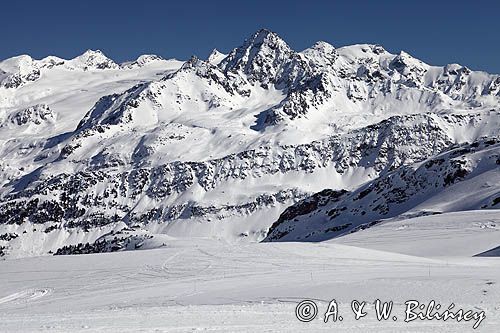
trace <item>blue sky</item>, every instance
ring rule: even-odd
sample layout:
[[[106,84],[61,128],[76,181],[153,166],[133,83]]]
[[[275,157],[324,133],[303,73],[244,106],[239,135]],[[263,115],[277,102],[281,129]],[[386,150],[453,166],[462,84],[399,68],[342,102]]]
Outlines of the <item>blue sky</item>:
[[[4,1],[0,21],[0,59],[20,54],[29,54],[38,59],[51,53],[69,59],[88,49],[100,49],[116,61],[131,60],[144,53],[155,53],[167,58],[186,59],[193,54],[205,58],[214,47],[226,52],[242,43],[245,38],[258,29],[264,27],[277,32],[296,50],[304,49],[319,40],[325,40],[337,47],[357,43],[379,43],[392,52],[403,50],[431,64],[441,65],[452,62],[457,62],[474,69],[500,73],[500,37],[498,21],[500,10],[500,1],[442,1],[436,0],[400,1],[318,1],[314,0],[300,1],[228,1],[224,0],[200,1],[195,0],[181,1],[97,1],[93,0],[77,1],[48,0]]]

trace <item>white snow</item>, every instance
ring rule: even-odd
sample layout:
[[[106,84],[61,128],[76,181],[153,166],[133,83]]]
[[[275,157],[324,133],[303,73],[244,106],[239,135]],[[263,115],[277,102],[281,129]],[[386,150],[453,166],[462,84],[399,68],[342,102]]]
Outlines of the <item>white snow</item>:
[[[33,332],[37,331],[66,332],[154,331],[183,332],[191,331],[246,332],[357,331],[386,332],[472,332],[472,322],[415,321],[404,323],[404,301],[412,299],[427,302],[434,300],[447,307],[451,302],[464,309],[484,310],[486,318],[479,327],[479,332],[496,332],[500,321],[500,260],[496,258],[469,257],[473,253],[481,251],[498,236],[499,229],[481,229],[478,224],[489,225],[500,222],[497,212],[478,212],[450,214],[397,222],[363,231],[335,242],[319,243],[270,243],[235,245],[204,239],[165,239],[162,249],[78,256],[39,257],[0,261],[0,332]],[[376,321],[372,304],[367,305],[368,317],[354,321],[349,302],[356,300],[372,303],[377,299],[396,302],[393,312],[399,321]],[[311,323],[301,323],[294,316],[295,306],[303,299],[317,300],[319,316]],[[345,321],[325,324],[321,319],[330,299],[336,299]],[[408,252],[418,256],[398,254],[391,251]],[[406,247],[404,242],[418,242],[419,243]],[[468,243],[467,250],[455,252]]]
[[[327,242],[331,243],[360,246],[380,250],[420,256],[441,256],[445,257],[472,256],[478,255],[500,246],[500,210],[480,211],[474,211],[454,212],[429,216],[419,217],[397,221],[390,221],[376,225],[367,230],[359,231]]]

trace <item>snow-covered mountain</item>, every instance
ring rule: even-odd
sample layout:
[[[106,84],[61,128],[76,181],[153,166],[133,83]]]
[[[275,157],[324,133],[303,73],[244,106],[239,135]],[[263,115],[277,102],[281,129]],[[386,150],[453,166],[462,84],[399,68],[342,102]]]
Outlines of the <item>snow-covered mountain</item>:
[[[384,221],[467,210],[475,210],[491,208],[500,208],[500,193],[499,189],[500,179],[500,140],[489,139],[462,145],[418,163],[400,167],[374,180],[352,192],[344,191],[324,190],[286,209],[277,221],[271,227],[266,241],[291,241],[304,240],[319,241],[365,229]]]
[[[392,54],[379,45],[356,45],[337,48],[323,41],[298,53],[275,33],[262,28],[226,55],[214,49],[206,61],[193,56],[185,62],[145,54],[134,61],[117,64],[99,51],[88,51],[70,61],[51,56],[37,61],[26,55],[0,61],[0,249],[5,255],[20,256],[53,253],[80,253],[142,248],[159,244],[160,234],[178,237],[214,237],[229,241],[316,240],[330,238],[402,214],[497,208],[499,187],[498,140],[500,133],[500,76],[474,71],[460,65],[430,66],[404,52]],[[445,180],[455,171],[459,173],[451,182]],[[450,193],[461,199],[451,201]]]

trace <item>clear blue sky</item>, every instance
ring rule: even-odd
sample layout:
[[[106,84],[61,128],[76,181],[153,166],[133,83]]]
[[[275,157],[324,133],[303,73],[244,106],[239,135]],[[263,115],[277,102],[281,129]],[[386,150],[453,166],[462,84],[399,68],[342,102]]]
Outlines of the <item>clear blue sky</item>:
[[[200,1],[196,0],[174,1],[123,0],[119,1],[91,0],[72,1],[52,0],[36,1],[32,0],[18,1],[9,0],[2,2],[0,18],[0,59],[20,54],[29,54],[38,59],[51,53],[69,59],[88,49],[100,49],[116,61],[131,60],[144,53],[153,53],[169,58],[186,59],[193,54],[205,58],[214,47],[226,52],[242,43],[244,39],[259,28],[265,27],[277,32],[296,50],[304,49],[318,40],[325,40],[337,47],[357,43],[379,43],[392,52],[403,50],[431,64],[441,65],[451,62],[457,62],[472,68],[500,74],[500,27],[499,23],[500,0],[452,1],[429,0],[411,1],[404,0],[394,1],[375,0],[327,1],[306,0],[298,1],[224,0]]]

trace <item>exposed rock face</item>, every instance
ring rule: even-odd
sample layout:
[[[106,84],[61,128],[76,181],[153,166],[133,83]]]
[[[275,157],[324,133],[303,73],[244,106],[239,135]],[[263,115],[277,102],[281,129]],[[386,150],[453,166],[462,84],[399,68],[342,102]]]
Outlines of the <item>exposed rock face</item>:
[[[134,229],[125,228],[117,232],[111,232],[100,237],[92,243],[80,243],[72,245],[67,245],[60,248],[53,255],[63,255],[84,254],[99,253],[114,252],[126,250],[136,250],[141,248],[146,240],[153,238],[153,236],[145,233],[136,234]]]
[[[31,57],[26,55],[16,57],[0,62],[0,86],[8,89],[12,89],[17,88],[27,83],[35,81],[40,78],[40,69],[36,61],[34,61]]]
[[[70,67],[78,68],[86,71],[89,70],[95,70],[114,69],[118,69],[119,67],[114,61],[105,56],[103,52],[99,50],[87,50],[86,52],[68,62]]]
[[[55,120],[55,115],[47,104],[40,104],[39,105],[35,105],[20,111],[16,112],[8,116],[7,122],[12,125],[21,126],[28,124],[40,125],[45,122],[50,122]]]
[[[270,175],[284,175],[294,172],[313,173],[324,168],[330,168],[340,175],[357,168],[371,168],[375,174],[383,174],[409,164],[421,161],[442,151],[453,144],[454,140],[448,133],[450,128],[460,131],[472,122],[488,120],[472,116],[446,116],[442,118],[435,115],[426,114],[391,118],[381,123],[345,134],[298,146],[267,147],[257,150],[246,151],[219,159],[202,162],[177,162],[150,168],[140,168],[122,172],[113,171],[113,163],[75,173],[51,175],[31,181],[30,185],[4,197],[0,207],[0,220],[8,224],[35,223],[65,223],[69,227],[93,228],[113,223],[126,219],[131,223],[147,223],[153,221],[165,221],[224,214],[250,215],[256,210],[266,207],[293,202],[306,196],[302,191],[290,190],[258,196],[253,201],[242,204],[204,207],[187,202],[173,205],[164,205],[165,199],[180,196],[196,186],[209,193],[225,183],[250,179],[257,179]],[[144,208],[142,212],[134,208],[146,198],[152,203],[149,209]]]
[[[139,68],[152,63],[157,62],[164,61],[164,60],[161,56],[150,54],[140,55],[135,61],[132,62],[128,62],[120,65],[120,68],[127,69],[132,69]]]
[[[219,65],[221,69],[227,72],[240,72],[245,74],[250,82],[259,82],[264,88],[271,84],[278,84],[284,82],[288,63],[294,53],[288,45],[276,34],[266,29],[262,29],[257,32],[241,46],[233,50]]]
[[[457,196],[461,196],[462,200],[467,200],[467,195],[463,196],[464,190],[474,190],[477,180],[490,181],[497,181],[499,177],[498,172],[498,163],[500,156],[500,140],[485,140],[453,148],[446,152],[415,165],[403,166],[374,180],[353,192],[334,192],[327,190],[316,194],[288,208],[271,227],[265,241],[293,241],[302,240],[317,241],[332,238],[339,235],[364,229],[386,220],[404,215],[411,216],[426,214],[437,214],[463,205],[457,203]],[[498,187],[493,187],[488,191],[476,192],[467,209],[493,208],[498,197]],[[333,197],[325,196],[325,193],[334,193]],[[428,209],[437,207],[441,209]]]

